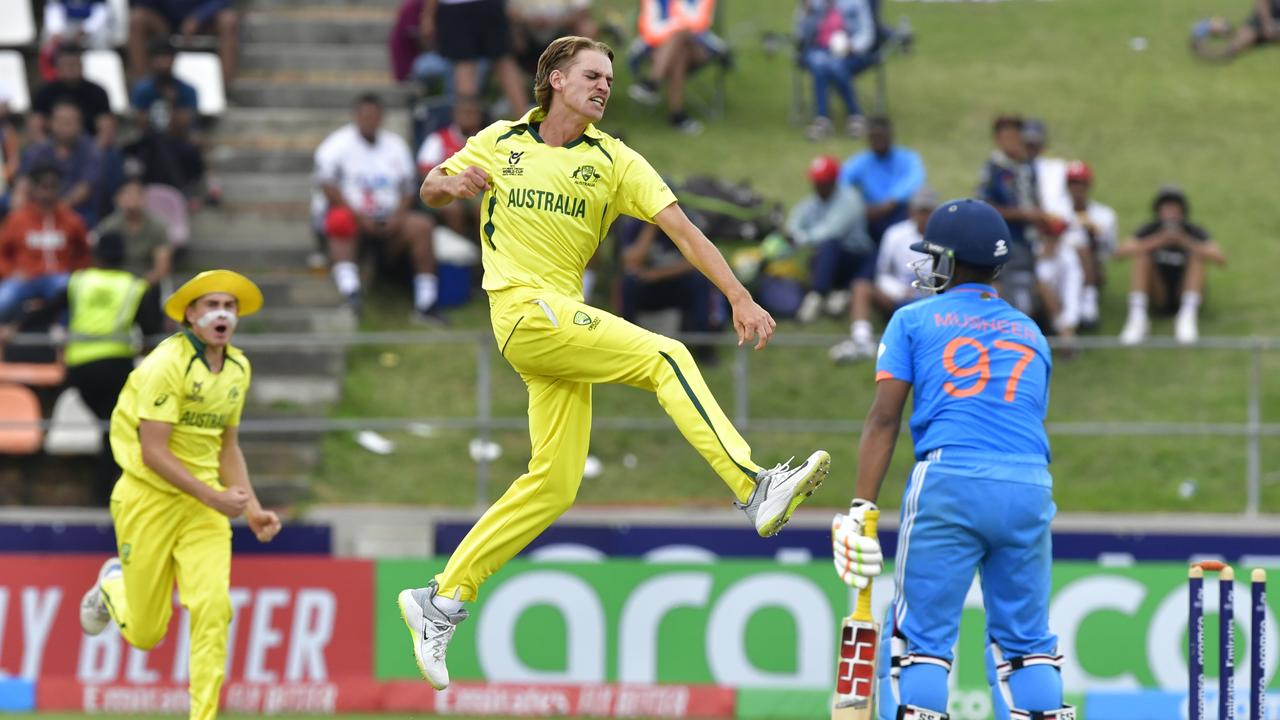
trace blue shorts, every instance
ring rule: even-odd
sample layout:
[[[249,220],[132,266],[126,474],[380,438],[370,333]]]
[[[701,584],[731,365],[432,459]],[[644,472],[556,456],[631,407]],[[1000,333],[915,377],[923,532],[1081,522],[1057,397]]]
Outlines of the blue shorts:
[[[1049,470],[1044,463],[1014,463],[956,449],[935,450],[915,466],[904,493],[895,568],[896,590],[891,627],[905,639],[908,653],[951,660],[958,635],[961,611],[976,571],[980,574],[989,638],[997,643],[1006,656],[1056,652],[1057,637],[1049,632],[1048,611],[1051,576],[1051,546],[1050,523],[1055,514]],[[888,674],[888,662],[881,665],[882,677]]]

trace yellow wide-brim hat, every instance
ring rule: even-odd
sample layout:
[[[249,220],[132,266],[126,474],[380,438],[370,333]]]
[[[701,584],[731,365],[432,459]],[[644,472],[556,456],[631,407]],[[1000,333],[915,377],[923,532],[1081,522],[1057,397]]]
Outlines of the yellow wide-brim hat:
[[[179,322],[184,321],[186,308],[194,301],[204,295],[212,293],[228,293],[237,299],[238,315],[242,317],[256,313],[263,306],[263,296],[261,290],[250,280],[244,276],[230,270],[218,269],[200,273],[184,284],[164,302],[164,311],[168,317]]]

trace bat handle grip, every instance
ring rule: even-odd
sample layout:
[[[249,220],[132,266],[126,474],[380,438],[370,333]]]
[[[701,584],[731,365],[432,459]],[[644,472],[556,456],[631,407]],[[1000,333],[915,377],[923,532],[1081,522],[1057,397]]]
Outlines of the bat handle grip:
[[[866,621],[872,619],[871,606],[871,582],[866,587],[859,590],[854,611],[855,619]],[[872,509],[865,512],[863,526],[863,536],[874,539],[877,537],[877,529],[879,513],[879,509]]]

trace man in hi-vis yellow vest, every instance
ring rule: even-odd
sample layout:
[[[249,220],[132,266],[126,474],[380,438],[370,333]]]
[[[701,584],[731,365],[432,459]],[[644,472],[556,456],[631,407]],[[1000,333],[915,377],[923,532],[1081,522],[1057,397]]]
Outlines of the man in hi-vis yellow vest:
[[[108,232],[99,237],[94,248],[94,266],[73,272],[65,291],[32,312],[24,314],[5,333],[28,324],[41,326],[66,312],[68,337],[63,356],[67,385],[77,390],[85,404],[100,422],[107,423],[140,349],[139,339],[132,331],[136,325],[144,336],[162,331],[163,321],[159,311],[158,289],[122,267],[126,255],[123,236]],[[93,495],[96,503],[105,506],[120,470],[114,459],[104,427],[93,483]]]

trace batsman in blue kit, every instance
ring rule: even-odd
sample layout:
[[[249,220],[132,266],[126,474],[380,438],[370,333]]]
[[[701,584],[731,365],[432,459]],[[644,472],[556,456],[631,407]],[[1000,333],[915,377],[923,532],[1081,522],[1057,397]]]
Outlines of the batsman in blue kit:
[[[1075,709],[1064,706],[1057,641],[1048,624],[1051,559],[1050,521],[1055,516],[1045,423],[1052,358],[1046,341],[1034,322],[999,297],[992,284],[1010,253],[1010,230],[994,207],[967,198],[942,204],[929,218],[923,240],[911,248],[928,255],[916,263],[917,287],[937,295],[899,309],[889,322],[879,348],[876,395],[861,436],[855,497],[848,513],[832,520],[836,570],[847,584],[863,587],[881,570],[879,543],[863,534],[865,515],[875,504],[895,446],[907,396],[915,390],[910,425],[916,462],[905,489],[895,561],[895,597],[881,637],[879,715],[884,720],[937,720],[947,718],[948,681],[963,603],[976,571],[980,578],[986,613],[988,669],[997,717],[1018,720],[1075,720]]]

